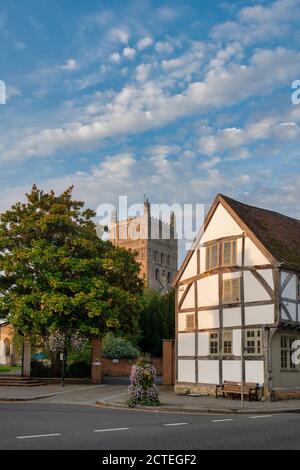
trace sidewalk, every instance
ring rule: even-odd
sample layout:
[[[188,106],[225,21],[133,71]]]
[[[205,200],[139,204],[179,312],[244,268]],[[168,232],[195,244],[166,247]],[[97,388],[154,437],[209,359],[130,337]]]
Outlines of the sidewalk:
[[[118,408],[122,409],[126,408],[125,403],[128,397],[127,389],[126,385],[107,384],[97,385],[74,385],[68,384],[63,388],[57,384],[31,388],[23,387],[0,387],[0,402],[15,401],[21,402],[38,400],[39,402],[59,404],[71,404]],[[244,401],[244,410],[241,410],[240,401],[209,396],[189,396],[177,395],[174,391],[172,387],[159,386],[161,407],[136,407],[140,410],[163,412],[205,414],[211,413],[216,414],[262,414],[285,413],[300,413],[300,400],[295,400],[272,402],[252,402]]]
[[[98,386],[89,385],[67,384],[64,388],[59,384],[55,384],[51,385],[43,385],[36,387],[12,386],[0,386],[0,402],[15,401],[31,401],[36,400],[49,399],[53,397],[58,397],[68,395],[75,393],[80,394],[84,401],[86,390],[91,391],[97,388],[101,387],[105,387],[105,385],[96,385]],[[94,394],[94,398],[96,399],[95,390]]]
[[[207,413],[234,414],[253,414],[286,413],[300,413],[300,400],[293,400],[273,402],[253,402],[244,401],[244,409],[241,409],[241,404],[240,400],[235,400],[224,398],[216,398],[212,396],[189,396],[177,395],[171,387],[159,386],[161,407],[150,408],[159,411],[177,412],[186,413],[196,413],[203,414]],[[97,401],[98,406],[102,406],[118,408],[124,408],[124,404],[127,398],[127,392],[120,396],[110,397]],[[147,407],[138,407],[138,409],[150,409]]]

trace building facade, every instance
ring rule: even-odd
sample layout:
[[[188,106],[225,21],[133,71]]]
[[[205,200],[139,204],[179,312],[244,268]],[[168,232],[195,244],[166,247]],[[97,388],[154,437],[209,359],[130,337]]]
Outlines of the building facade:
[[[0,365],[13,365],[15,362],[13,347],[13,327],[3,320],[0,320]]]
[[[176,391],[204,391],[214,395],[216,386],[224,381],[247,382],[256,382],[264,388],[265,398],[281,398],[300,397],[300,355],[296,352],[300,345],[300,221],[274,212],[246,205],[218,194],[206,218],[204,225],[181,267],[174,282],[176,292]]]
[[[178,241],[175,234],[175,215],[171,212],[169,224],[161,220],[151,217],[151,203],[145,198],[144,205],[144,212],[141,216],[129,218],[123,221],[118,221],[116,212],[113,214],[110,232],[110,240],[115,245],[136,253],[136,259],[140,265],[140,276],[143,280],[146,286],[159,292],[163,292],[170,288],[175,278],[178,267]]]

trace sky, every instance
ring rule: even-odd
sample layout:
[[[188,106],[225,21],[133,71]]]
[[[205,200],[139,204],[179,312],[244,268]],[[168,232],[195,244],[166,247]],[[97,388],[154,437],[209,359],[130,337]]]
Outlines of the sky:
[[[300,106],[292,103],[292,83],[300,78],[300,0],[254,1],[198,0],[192,1],[115,0],[0,0],[0,79],[6,83],[7,103],[0,106],[0,212],[22,198],[35,182],[42,189],[61,191],[74,184],[74,195],[95,210],[102,203],[116,203],[118,195],[127,195],[130,204],[142,202],[145,193],[153,203],[204,203],[206,208],[220,192],[241,201],[278,211],[299,219],[300,170],[299,164]]]

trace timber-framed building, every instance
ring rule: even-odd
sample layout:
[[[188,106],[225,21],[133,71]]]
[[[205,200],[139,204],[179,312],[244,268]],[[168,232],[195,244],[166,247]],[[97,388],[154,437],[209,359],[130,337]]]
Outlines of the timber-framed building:
[[[265,398],[300,398],[300,369],[296,346],[300,349],[300,221],[275,212],[247,205],[219,194],[210,209],[193,247],[188,253],[174,281],[176,292],[176,390],[214,393],[216,385],[229,381],[255,382],[263,387]]]

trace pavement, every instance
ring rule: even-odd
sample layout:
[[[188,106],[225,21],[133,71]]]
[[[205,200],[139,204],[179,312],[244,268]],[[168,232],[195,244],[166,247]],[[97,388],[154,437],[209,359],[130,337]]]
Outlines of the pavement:
[[[101,464],[102,455],[121,455],[113,450],[123,450],[126,456],[130,450],[167,450],[238,449],[300,449],[300,414],[230,415],[224,416],[209,414],[204,415],[148,412],[133,412],[129,410],[104,408],[60,403],[49,403],[38,401],[22,403],[0,403],[0,450],[39,450],[43,449],[92,450],[104,450],[105,454],[97,454],[97,462]],[[161,459],[162,453],[157,453],[157,458]]]
[[[128,397],[127,390],[127,385],[112,383],[108,380],[106,384],[96,385],[75,385],[67,384],[63,389],[59,384],[47,385],[32,388],[28,387],[0,387],[0,402],[19,401],[29,402],[37,400],[42,403],[73,404],[126,409],[125,403]],[[190,413],[205,414],[209,413],[226,414],[253,414],[300,413],[300,400],[292,400],[272,402],[244,402],[244,409],[241,409],[241,405],[240,400],[233,400],[225,398],[217,398],[210,396],[193,396],[177,395],[174,391],[172,387],[159,386],[159,390],[161,405],[160,407],[152,408],[138,407],[137,410],[145,410],[175,413]]]

